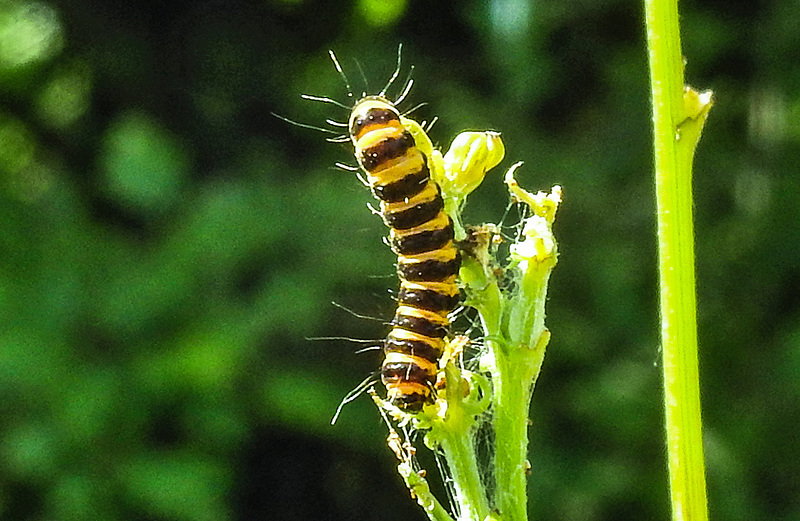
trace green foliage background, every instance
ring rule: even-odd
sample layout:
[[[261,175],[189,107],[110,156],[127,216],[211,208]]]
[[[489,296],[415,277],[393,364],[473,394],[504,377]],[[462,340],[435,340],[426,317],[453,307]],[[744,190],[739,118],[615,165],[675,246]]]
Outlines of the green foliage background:
[[[372,198],[353,175],[332,168],[333,162],[349,160],[347,147],[328,144],[318,132],[285,124],[270,111],[310,124],[347,117],[344,110],[299,99],[302,92],[346,100],[346,92],[326,53],[335,49],[357,90],[379,91],[392,71],[399,41],[417,79],[408,107],[424,100],[416,119],[440,118],[430,135],[443,147],[462,129],[502,130],[509,164],[524,159],[519,181],[532,191],[562,184],[566,199],[556,224],[562,254],[551,283],[548,323],[553,335],[532,407],[531,508],[533,519],[574,520],[668,519],[661,404],[647,67],[641,4],[616,0],[570,2],[509,0],[446,2],[360,0],[355,2],[261,1],[0,0],[0,518],[18,520],[425,519],[403,489],[382,439],[386,430],[366,397],[348,406],[334,428],[328,423],[342,396],[378,367],[379,355],[351,342],[308,338],[341,336],[379,340],[385,333],[383,322],[355,317],[331,302],[367,316],[390,318],[394,283],[392,254],[381,242],[383,224],[364,207]],[[695,172],[702,393],[711,517],[719,520],[800,519],[800,232],[800,81],[798,0],[763,2],[682,2],[682,26],[688,78],[698,89],[714,88],[717,100],[697,155]],[[507,204],[497,173],[470,200],[473,222],[499,219]]]

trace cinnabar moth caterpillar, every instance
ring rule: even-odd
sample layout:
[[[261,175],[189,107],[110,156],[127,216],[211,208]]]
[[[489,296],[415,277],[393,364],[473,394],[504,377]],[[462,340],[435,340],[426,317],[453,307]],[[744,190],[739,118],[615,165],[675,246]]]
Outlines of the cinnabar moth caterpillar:
[[[459,304],[459,290],[456,280],[460,265],[460,255],[454,243],[453,223],[445,212],[440,189],[431,177],[428,158],[418,147],[413,136],[404,126],[399,113],[392,102],[382,96],[366,96],[355,104],[349,119],[349,132],[358,162],[367,175],[367,179],[373,193],[380,201],[380,213],[390,230],[390,243],[398,258],[397,270],[400,281],[397,310],[384,345],[385,358],[382,365],[381,378],[387,390],[387,401],[400,408],[412,412],[420,411],[425,403],[433,402],[438,364],[444,350],[449,326],[449,315]]]

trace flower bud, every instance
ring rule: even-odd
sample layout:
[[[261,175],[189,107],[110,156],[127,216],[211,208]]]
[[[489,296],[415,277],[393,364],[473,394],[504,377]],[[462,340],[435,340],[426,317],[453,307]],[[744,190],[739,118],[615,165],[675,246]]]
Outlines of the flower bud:
[[[445,178],[442,182],[444,191],[462,199],[479,186],[485,176],[486,172],[498,164],[504,158],[504,146],[499,133],[487,131],[485,132],[463,132],[455,138],[449,150],[444,156],[444,172]]]

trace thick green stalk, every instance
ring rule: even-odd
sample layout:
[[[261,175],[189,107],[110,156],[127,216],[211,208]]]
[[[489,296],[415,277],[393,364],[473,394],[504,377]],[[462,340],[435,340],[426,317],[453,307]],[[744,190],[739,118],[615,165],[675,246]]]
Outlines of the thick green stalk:
[[[692,161],[695,148],[712,102],[710,92],[700,94],[684,86],[683,69],[676,0],[645,0],[652,94],[657,208],[665,416],[673,520],[706,521],[707,514],[698,375],[692,198]]]
[[[530,466],[527,459],[528,447],[528,417],[532,392],[542,364],[549,334],[544,325],[544,306],[546,299],[549,274],[555,263],[552,256],[552,262],[526,270],[525,291],[506,305],[510,315],[504,336],[508,339],[504,342],[486,342],[493,358],[492,377],[495,384],[495,394],[493,419],[496,441],[495,454],[496,506],[505,521],[525,521],[527,517],[527,474]]]
[[[494,415],[493,422],[496,441],[494,463],[496,486],[495,496],[496,506],[504,521],[525,521],[527,517],[527,486],[528,416],[534,375],[528,367],[514,366],[511,358],[502,353],[501,346],[495,346],[495,370],[493,376],[495,383]]]

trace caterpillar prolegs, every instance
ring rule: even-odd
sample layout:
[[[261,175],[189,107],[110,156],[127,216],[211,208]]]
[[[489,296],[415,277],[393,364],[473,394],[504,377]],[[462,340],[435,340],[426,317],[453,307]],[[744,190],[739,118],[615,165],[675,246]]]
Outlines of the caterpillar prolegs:
[[[387,390],[387,398],[390,403],[409,412],[416,412],[434,399],[434,390],[439,361],[445,348],[449,325],[448,315],[459,304],[459,290],[456,281],[461,259],[454,242],[454,226],[449,216],[445,213],[441,190],[431,177],[429,159],[419,148],[412,133],[406,129],[394,104],[382,96],[366,96],[353,107],[349,121],[349,132],[358,162],[365,172],[373,194],[380,200],[380,213],[390,230],[390,245],[398,257],[398,274],[400,281],[397,310],[383,348],[385,356],[381,370],[381,379]]]

